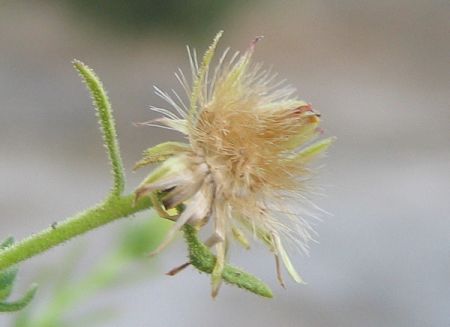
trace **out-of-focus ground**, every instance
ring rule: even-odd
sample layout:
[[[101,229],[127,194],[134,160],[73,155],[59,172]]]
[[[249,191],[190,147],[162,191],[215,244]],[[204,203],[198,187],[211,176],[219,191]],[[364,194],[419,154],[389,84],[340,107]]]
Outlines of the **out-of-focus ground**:
[[[184,261],[186,251],[181,241],[161,255],[158,274],[134,286],[109,291],[90,300],[85,306],[114,305],[120,314],[109,326],[332,326],[397,327],[450,326],[450,95],[450,3],[445,1],[292,1],[254,2],[235,9],[220,26],[226,31],[221,45],[243,50],[253,37],[261,34],[266,37],[258,46],[256,57],[271,66],[298,88],[300,95],[322,113],[326,134],[339,136],[330,152],[318,181],[325,189],[326,197],[314,197],[315,202],[332,214],[317,226],[320,244],[312,246],[310,257],[297,257],[296,264],[308,284],[299,286],[289,283],[286,291],[276,285],[272,258],[260,246],[250,252],[233,251],[231,259],[270,283],[276,293],[273,300],[261,299],[225,285],[217,300],[209,299],[209,278],[190,269],[173,278],[166,277],[163,272]],[[6,1],[0,3],[0,238],[13,235],[20,239],[100,200],[110,184],[106,160],[87,92],[69,63],[74,58],[81,59],[96,69],[108,89],[115,111],[130,189],[141,180],[146,172],[131,174],[130,170],[142,150],[163,140],[180,137],[165,130],[132,126],[134,122],[145,121],[155,117],[146,107],[163,103],[152,92],[153,83],[165,89],[177,85],[172,73],[179,67],[188,68],[184,45],[192,42],[183,32],[178,36],[147,32],[134,38],[114,36],[92,24],[79,24],[61,5],[44,2]],[[105,253],[114,241],[112,234],[128,222],[118,222],[22,264],[17,296],[32,281],[42,267],[58,268],[72,246],[89,243],[91,250],[83,261],[80,273]],[[0,317],[0,326],[10,326],[11,314]],[[81,308],[73,314],[73,322],[87,309]],[[193,44],[203,51],[209,41]],[[35,300],[46,302],[45,292]],[[216,30],[207,32],[212,38]]]

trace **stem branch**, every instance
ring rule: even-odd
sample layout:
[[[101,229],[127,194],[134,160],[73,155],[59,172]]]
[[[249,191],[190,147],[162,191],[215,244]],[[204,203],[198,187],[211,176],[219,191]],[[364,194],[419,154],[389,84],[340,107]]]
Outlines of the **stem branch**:
[[[112,198],[63,221],[25,239],[0,252],[0,270],[7,268],[17,263],[41,253],[74,237],[123,217],[129,216],[137,212],[151,207],[151,203],[149,199],[145,197],[141,199],[134,205],[134,194],[131,195]]]

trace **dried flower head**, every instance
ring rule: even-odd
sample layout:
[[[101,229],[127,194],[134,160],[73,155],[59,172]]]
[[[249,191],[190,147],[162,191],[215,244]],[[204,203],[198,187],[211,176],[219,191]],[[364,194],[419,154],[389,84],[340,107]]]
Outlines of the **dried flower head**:
[[[275,255],[278,279],[283,286],[280,270],[280,258],[294,281],[303,282],[293,267],[283,245],[286,236],[304,246],[311,237],[310,225],[287,208],[287,201],[304,198],[305,181],[311,175],[307,164],[330,145],[332,138],[324,139],[315,143],[310,142],[322,133],[318,129],[320,115],[312,110],[311,105],[292,96],[295,90],[275,82],[275,75],[250,62],[258,37],[244,54],[236,53],[230,57],[228,48],[220,58],[215,69],[209,66],[221,35],[220,31],[199,63],[196,52],[188,49],[193,81],[191,87],[181,69],[176,75],[189,98],[189,104],[185,104],[175,92],[173,97],[157,88],[155,92],[172,106],[177,114],[166,109],[151,107],[165,116],[146,124],[162,126],[178,131],[186,135],[189,143],[168,142],[160,144],[146,151],[143,158],[136,166],[163,162],[146,179],[135,192],[137,197],[149,195],[155,208],[161,216],[174,220],[174,224],[166,239],[155,252],[158,252],[168,244],[178,230],[185,224],[200,227],[212,220],[214,232],[206,241],[206,245],[215,247],[217,258],[216,265],[212,274],[213,296],[217,294],[220,285],[222,272],[230,239],[234,238],[247,248],[249,244],[245,235],[250,234],[262,241]],[[178,214],[169,210],[184,205],[184,210]]]

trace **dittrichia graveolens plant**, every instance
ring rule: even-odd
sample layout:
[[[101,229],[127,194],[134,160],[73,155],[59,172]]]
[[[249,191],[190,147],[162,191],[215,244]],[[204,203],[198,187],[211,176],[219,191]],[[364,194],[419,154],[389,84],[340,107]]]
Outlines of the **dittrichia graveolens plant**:
[[[218,58],[216,67],[211,66],[215,50],[222,33],[220,32],[199,62],[195,51],[189,51],[191,77],[187,78],[180,70],[176,75],[188,97],[185,103],[175,91],[172,96],[156,88],[156,92],[169,103],[173,109],[151,108],[165,116],[147,123],[176,130],[184,134],[187,142],[164,142],[145,151],[143,159],[137,163],[136,168],[152,164],[159,164],[132,194],[124,195],[125,176],[110,102],[101,82],[92,69],[76,59],[73,63],[92,95],[105,145],[112,167],[113,187],[103,201],[16,243],[10,238],[0,244],[0,312],[19,311],[30,302],[36,291],[35,285],[18,301],[9,301],[17,270],[16,264],[48,250],[72,238],[116,220],[153,207],[159,215],[175,222],[165,239],[153,253],[159,253],[174,237],[179,229],[183,230],[189,252],[189,262],[171,271],[173,275],[191,263],[198,270],[212,275],[212,295],[216,297],[222,280],[265,297],[272,297],[272,291],[257,278],[229,264],[226,259],[231,238],[245,247],[249,247],[249,236],[264,243],[274,255],[278,280],[284,285],[281,275],[281,261],[295,282],[303,282],[293,266],[285,249],[288,240],[305,250],[313,232],[310,225],[298,211],[308,200],[309,181],[311,174],[310,162],[328,148],[334,138],[318,139],[322,133],[319,127],[320,115],[307,103],[296,98],[294,89],[277,81],[274,74],[251,62],[258,37],[243,54],[230,54],[228,49]],[[199,241],[197,233],[209,220],[213,226],[213,234],[204,242]],[[215,248],[215,255],[208,249]]]
[[[222,34],[220,31],[199,62],[196,52],[188,49],[192,82],[179,70],[176,76],[188,97],[187,104],[175,91],[172,96],[155,87],[158,95],[168,102],[172,110],[155,107],[151,109],[165,116],[145,124],[166,127],[184,134],[188,143],[168,142],[160,144],[146,151],[135,167],[141,167],[150,164],[160,163],[136,190],[136,199],[146,196],[151,198],[153,205],[160,215],[175,222],[165,239],[154,253],[160,252],[186,224],[200,230],[209,220],[213,225],[213,233],[204,243],[209,247],[214,247],[217,256],[212,273],[212,296],[216,296],[220,286],[230,240],[235,239],[246,248],[249,248],[248,234],[263,242],[275,256],[277,276],[282,285],[280,261],[284,264],[291,277],[298,283],[303,281],[292,265],[284,245],[287,239],[305,249],[311,237],[312,230],[309,223],[292,208],[292,203],[305,203],[308,179],[311,175],[310,161],[325,151],[334,139],[328,138],[313,142],[322,134],[319,127],[320,115],[313,110],[311,105],[294,97],[295,89],[276,81],[276,75],[251,62],[256,43],[260,38],[255,39],[243,54],[237,52],[230,55],[228,49],[221,55],[215,67],[211,65],[217,44]]]

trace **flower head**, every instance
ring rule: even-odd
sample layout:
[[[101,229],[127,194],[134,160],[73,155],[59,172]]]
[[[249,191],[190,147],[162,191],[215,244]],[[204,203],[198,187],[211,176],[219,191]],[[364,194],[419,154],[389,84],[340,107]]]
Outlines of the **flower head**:
[[[152,163],[162,163],[144,181],[136,191],[137,198],[146,195],[151,197],[155,208],[161,215],[176,222],[157,252],[164,248],[184,224],[200,227],[212,220],[214,233],[204,243],[216,249],[217,261],[213,274],[213,295],[217,294],[229,241],[234,238],[247,248],[249,244],[245,235],[250,234],[265,243],[275,256],[278,278],[283,285],[280,270],[280,258],[295,281],[302,281],[292,265],[283,245],[286,236],[304,246],[311,237],[309,224],[288,209],[287,202],[304,197],[305,182],[310,175],[309,162],[331,144],[332,138],[311,142],[321,134],[319,127],[320,115],[312,110],[311,105],[294,97],[295,89],[276,83],[274,74],[251,62],[257,38],[243,54],[229,55],[229,49],[225,50],[214,69],[210,67],[217,44],[221,36],[219,32],[199,63],[196,52],[188,49],[193,81],[191,85],[180,69],[176,75],[188,96],[190,102],[186,105],[175,92],[173,97],[157,88],[156,93],[168,102],[176,112],[160,108],[151,108],[165,116],[147,124],[169,127],[186,135],[190,143],[166,142],[147,150],[137,167]],[[182,204],[185,209],[177,213],[169,211]]]

